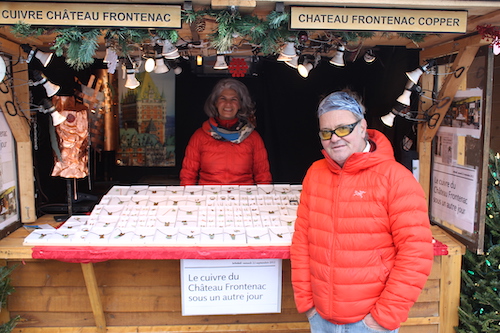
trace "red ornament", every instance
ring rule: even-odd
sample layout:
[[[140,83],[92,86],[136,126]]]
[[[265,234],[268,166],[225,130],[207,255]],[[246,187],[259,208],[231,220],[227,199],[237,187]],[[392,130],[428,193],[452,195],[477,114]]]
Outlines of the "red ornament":
[[[232,58],[228,66],[229,67],[229,71],[232,75],[232,77],[244,77],[248,69],[248,66],[244,58]]]
[[[492,39],[492,42],[490,46],[491,47],[495,46],[493,45],[500,46],[500,30],[498,27],[487,24],[489,25],[477,26],[477,28],[476,28],[478,32],[483,38],[488,39]]]
[[[70,123],[74,122],[76,119],[76,117],[72,114],[71,113],[67,115],[66,120]]]
[[[307,42],[308,40],[308,36],[307,32],[303,31],[300,31],[298,35],[298,39],[301,44],[303,44]]]

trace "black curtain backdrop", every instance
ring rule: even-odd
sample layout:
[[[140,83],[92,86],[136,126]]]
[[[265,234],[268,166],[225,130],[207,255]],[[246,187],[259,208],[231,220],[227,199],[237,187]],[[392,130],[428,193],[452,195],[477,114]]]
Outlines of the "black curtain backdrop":
[[[389,128],[382,124],[380,117],[390,111],[399,95],[403,92],[407,79],[405,72],[415,69],[418,65],[418,50],[408,50],[402,47],[379,47],[377,51],[378,58],[373,64],[366,64],[361,57],[353,62],[346,62],[345,68],[337,68],[329,64],[327,58],[323,59],[317,67],[311,71],[307,79],[302,78],[295,69],[273,59],[261,58],[255,75],[237,78],[247,85],[257,105],[257,130],[263,138],[267,148],[274,182],[279,183],[300,183],[312,162],[322,158],[320,141],[318,137],[317,106],[322,98],[332,92],[347,87],[359,93],[363,98],[367,110],[366,117],[369,128],[377,129],[386,134],[393,144],[397,159],[402,161],[401,141],[404,136],[411,132],[412,123],[398,118],[394,127]],[[176,81],[176,127],[177,165],[175,172],[179,172],[184,154],[184,150],[191,135],[207,118],[203,111],[203,105],[213,86],[221,77],[197,75],[187,71],[179,76]]]
[[[329,64],[327,57],[312,71],[307,79],[302,78],[295,69],[273,59],[261,57],[252,74],[238,79],[247,85],[257,106],[257,130],[263,138],[268,151],[274,183],[300,183],[311,163],[322,158],[316,111],[321,98],[334,91],[348,87],[362,95],[367,111],[368,126],[384,132],[394,145],[396,158],[405,165],[409,163],[416,152],[407,152],[400,148],[403,137],[412,133],[412,123],[398,117],[394,127],[388,128],[381,123],[380,117],[390,111],[399,95],[403,92],[407,79],[404,73],[418,67],[419,50],[408,50],[403,47],[382,46],[376,48],[377,60],[371,64],[365,64],[361,55],[356,61],[347,61],[345,68],[337,68]],[[91,152],[92,166],[91,182],[87,178],[77,181],[77,190],[81,192],[102,195],[114,184],[146,184],[153,178],[155,184],[163,182],[174,185],[177,181],[186,146],[192,134],[207,118],[203,111],[203,104],[217,81],[229,75],[196,74],[189,61],[182,61],[183,72],[176,77],[176,167],[119,167],[104,159],[102,155]],[[49,206],[53,203],[62,204],[62,211],[67,201],[67,181],[50,175],[54,163],[47,130],[48,115],[37,113],[37,148],[34,153],[38,200]],[[86,83],[93,69],[67,75],[62,74],[71,72],[61,59],[54,61],[50,68],[42,69],[50,79],[56,81],[70,93],[74,88],[74,76]],[[34,91],[33,102],[43,97]],[[111,175],[111,179],[102,179],[103,174]],[[53,66],[61,66],[57,70]]]

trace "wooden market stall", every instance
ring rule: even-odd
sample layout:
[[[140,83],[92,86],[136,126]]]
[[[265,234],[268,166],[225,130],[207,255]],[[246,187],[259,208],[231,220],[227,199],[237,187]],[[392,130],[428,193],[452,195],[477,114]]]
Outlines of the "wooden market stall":
[[[180,258],[164,253],[162,258],[131,259],[122,253],[122,257],[93,262],[87,257],[71,262],[53,259],[33,258],[33,247],[23,245],[23,240],[29,233],[24,227],[0,240],[0,258],[6,266],[19,265],[11,276],[15,292],[9,299],[8,308],[1,311],[3,322],[19,314],[22,319],[16,331],[20,333],[59,332],[155,332],[221,332],[225,331],[280,332],[309,332],[309,326],[305,316],[296,312],[290,278],[290,263],[287,249],[281,249],[275,257],[283,259],[282,306],[281,313],[265,314],[202,316],[181,316]],[[418,301],[410,312],[410,317],[401,328],[401,333],[452,333],[458,322],[461,259],[466,247],[438,226],[431,226],[436,242],[434,264],[430,277]],[[435,1],[422,1],[417,4],[404,0],[397,5],[405,8],[451,9],[469,9],[467,33],[459,35],[429,36],[419,45],[421,62],[453,54],[452,71],[463,67],[465,75],[480,48],[492,42],[474,32],[478,24],[500,24],[500,11],[494,1],[441,1],[438,8]],[[52,215],[45,215],[36,219],[31,154],[30,127],[18,117],[11,120],[10,125],[15,135],[19,153],[18,170],[20,175],[21,219],[23,223],[54,224]],[[439,91],[438,100],[449,100],[435,111],[441,115],[438,125],[430,128],[428,122],[420,126],[418,148],[420,167],[419,181],[429,197],[431,185],[432,141],[464,76],[449,75]],[[271,3],[264,1],[214,1],[210,4],[214,7],[238,6],[243,12],[268,12]],[[335,6],[392,7],[391,1],[336,1]],[[0,46],[3,52],[17,54],[18,42],[7,30],[3,30]],[[29,94],[26,87],[18,89],[17,98],[29,102]],[[383,41],[376,39],[365,43],[403,43],[410,47],[418,47],[407,41]],[[29,41],[34,44],[47,45],[44,36]],[[262,257],[262,253],[257,249],[248,253],[248,258]],[[306,4],[325,6],[333,5],[327,1],[313,1]],[[3,94],[2,104],[13,97]],[[26,73],[21,72],[15,75],[27,78]],[[16,64],[21,71],[27,64]],[[192,31],[192,27],[183,26],[183,30]],[[432,86],[432,82],[428,81],[423,85]],[[295,4],[286,0],[285,5]],[[148,1],[134,1],[141,4]]]
[[[80,263],[71,263],[54,260],[32,259],[32,247],[23,245],[24,238],[30,233],[22,227],[5,239],[0,240],[0,257],[8,266],[19,264],[11,276],[15,292],[9,301],[9,308],[2,311],[3,316],[21,315],[22,319],[15,331],[22,333],[34,333],[44,329],[72,332],[120,332],[132,330],[139,332],[234,332],[241,331],[264,332],[309,332],[309,325],[304,315],[296,312],[290,278],[290,263],[287,249],[278,249],[276,255],[283,258],[282,313],[270,314],[200,316],[183,317],[181,313],[180,280],[180,269],[179,260],[175,258],[155,260],[111,260],[93,263],[88,261],[93,256],[89,253],[79,255],[87,258]],[[428,281],[422,293],[410,313],[410,318],[403,324],[400,333],[452,333],[458,322],[458,315],[461,257],[465,251],[465,247],[438,227],[434,226],[432,230],[436,241],[434,265]],[[268,251],[264,254],[257,248],[248,251],[248,259],[273,256]],[[43,216],[36,223],[53,223],[53,216]],[[164,257],[173,256],[167,252]]]

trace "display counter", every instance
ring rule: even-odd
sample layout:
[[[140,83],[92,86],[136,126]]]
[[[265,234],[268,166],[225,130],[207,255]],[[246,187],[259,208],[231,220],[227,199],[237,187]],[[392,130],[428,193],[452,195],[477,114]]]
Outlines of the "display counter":
[[[154,256],[137,259],[131,250],[114,248],[114,254],[120,253],[119,259],[100,260],[82,260],[78,263],[49,259],[33,259],[34,247],[22,245],[29,232],[26,228],[21,228],[0,241],[0,257],[6,265],[20,264],[12,274],[12,284],[16,290],[8,299],[8,308],[2,311],[3,315],[12,317],[19,314],[22,318],[15,331],[20,333],[59,332],[154,332],[270,332],[309,332],[309,326],[305,316],[296,312],[290,278],[290,264],[287,247],[273,248],[274,256],[283,258],[283,272],[281,313],[264,314],[200,316],[181,316],[180,258],[158,259]],[[457,308],[459,304],[461,257],[465,250],[463,245],[455,240],[437,226],[433,226],[432,231],[437,244],[432,272],[417,302],[411,310],[410,317],[402,326],[400,333],[452,333],[458,322]],[[184,247],[184,258],[199,258],[200,254],[207,256],[214,249],[192,248]],[[248,258],[272,255],[266,249],[248,248]],[[38,219],[35,224],[54,223],[53,216],[47,215]],[[234,252],[229,248],[219,249],[218,259]],[[163,248],[156,248],[164,254],[175,253]],[[89,255],[90,249],[78,248]]]

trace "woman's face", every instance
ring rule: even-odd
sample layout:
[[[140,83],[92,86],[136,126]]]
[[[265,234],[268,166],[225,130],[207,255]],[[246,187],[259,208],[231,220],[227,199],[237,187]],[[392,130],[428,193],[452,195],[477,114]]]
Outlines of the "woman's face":
[[[223,90],[216,101],[216,107],[218,111],[219,118],[223,120],[227,120],[234,119],[240,108],[240,99],[236,91],[228,88]]]

